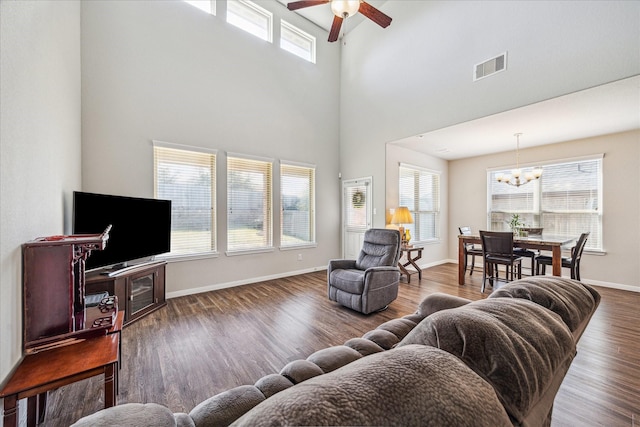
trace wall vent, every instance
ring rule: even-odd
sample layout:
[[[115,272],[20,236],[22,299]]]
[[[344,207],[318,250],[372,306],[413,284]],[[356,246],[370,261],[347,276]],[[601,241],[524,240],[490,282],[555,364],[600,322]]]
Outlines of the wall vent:
[[[495,57],[478,64],[474,65],[474,81],[475,81],[505,70],[506,68],[507,57],[507,53],[505,52]]]

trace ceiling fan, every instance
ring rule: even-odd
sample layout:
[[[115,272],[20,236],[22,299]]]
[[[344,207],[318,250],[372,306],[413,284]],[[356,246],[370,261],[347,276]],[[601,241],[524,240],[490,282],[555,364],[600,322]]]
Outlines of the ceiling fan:
[[[331,8],[335,16],[330,31],[328,41],[333,43],[338,39],[343,20],[359,12],[382,27],[385,28],[389,26],[392,20],[389,16],[362,0],[302,0],[292,2],[287,4],[287,8],[292,11],[303,8],[329,3],[331,3]]]

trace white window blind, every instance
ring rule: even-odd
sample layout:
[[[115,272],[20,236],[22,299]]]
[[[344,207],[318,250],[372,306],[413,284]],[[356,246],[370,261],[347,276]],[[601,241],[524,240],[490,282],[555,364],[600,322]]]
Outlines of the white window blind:
[[[281,195],[281,247],[288,247],[306,245],[315,243],[315,167],[311,167],[282,163],[280,167]]]
[[[593,157],[543,164],[543,174],[539,180],[533,181],[518,188],[496,182],[496,174],[509,171],[492,171],[488,172],[489,186],[489,226],[496,231],[509,230],[508,223],[512,214],[517,213],[523,218],[526,226],[533,227],[542,227],[545,234],[577,238],[582,232],[590,232],[586,245],[586,249],[603,250],[602,233],[602,213],[603,209],[602,188],[602,177],[603,155]]]
[[[438,240],[440,236],[440,173],[414,166],[401,164],[399,168],[399,206],[406,206],[412,214],[414,220],[414,224],[403,224],[405,229],[409,229],[414,242],[425,242]]]
[[[241,156],[228,154],[227,161],[227,248],[229,252],[260,250],[272,248],[272,162]]]
[[[273,28],[272,24],[273,18],[273,14],[254,3],[247,0],[234,0],[232,1],[227,1],[227,22],[243,30],[268,42],[272,42],[273,38]]]
[[[281,32],[280,47],[285,50],[298,56],[310,62],[315,63],[316,59],[315,55],[316,51],[316,39],[312,36],[296,27],[283,20],[281,22]]]
[[[216,218],[215,205],[216,154],[212,151],[193,149],[186,147],[154,141],[154,192],[156,198],[172,200],[171,249],[169,256],[194,254],[212,252],[216,252]]]

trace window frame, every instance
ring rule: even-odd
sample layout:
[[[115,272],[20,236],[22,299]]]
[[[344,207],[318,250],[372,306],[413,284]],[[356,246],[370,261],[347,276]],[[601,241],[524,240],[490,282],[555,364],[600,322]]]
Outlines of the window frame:
[[[227,217],[226,222],[227,242],[226,255],[229,256],[274,251],[273,232],[273,159],[236,153],[227,152],[226,160],[227,168],[227,204],[226,209]],[[232,172],[242,172],[248,171],[259,175],[263,173],[265,174],[263,183],[267,192],[261,199],[265,205],[261,207],[264,211],[262,218],[262,229],[265,234],[265,244],[253,246],[245,244],[241,245],[231,239],[231,225],[233,205],[245,201],[240,198],[236,201],[232,196],[239,190],[231,187],[233,186]],[[264,170],[258,167],[254,168],[248,167],[252,163],[258,165],[263,164]],[[238,166],[233,166],[234,162],[238,162]]]
[[[171,239],[172,251],[157,258],[169,260],[177,260],[194,259],[214,257],[218,256],[217,241],[217,211],[216,207],[217,201],[216,180],[217,182],[217,150],[173,143],[154,140],[152,142],[153,147],[154,197],[159,198],[168,198],[172,200],[172,220]],[[209,250],[185,251],[176,251],[172,248],[177,241],[185,240],[174,237],[174,228],[177,224],[175,220],[176,210],[181,208],[181,204],[176,203],[175,199],[162,194],[159,188],[159,153],[164,150],[172,150],[186,153],[181,159],[180,155],[176,155],[174,159],[163,159],[167,162],[171,160],[193,166],[202,166],[205,162],[204,156],[209,156],[208,160],[210,177],[209,185],[210,197],[210,211],[211,213],[210,224]],[[199,156],[203,157],[201,161],[190,163],[187,157],[191,156]]]
[[[233,0],[233,3],[227,1],[226,15],[225,19],[227,23],[267,42],[273,43],[273,13],[263,8],[250,0]],[[248,27],[244,26],[230,18],[230,14],[231,8],[228,6],[231,4],[245,8],[244,11],[265,18],[267,24],[265,29],[260,29],[266,31],[266,37],[264,37],[254,30],[252,30]],[[251,24],[250,20],[240,16],[236,13],[232,13],[233,15],[238,16],[246,22]]]
[[[411,213],[414,221],[412,224],[403,224],[404,228],[409,230],[411,234],[411,239],[414,243],[427,244],[439,243],[442,239],[441,209],[442,187],[441,172],[423,167],[405,163],[400,163],[398,170],[398,198],[399,206],[406,206]],[[433,181],[431,191],[433,202],[433,209],[429,210],[420,208],[420,199],[424,193],[420,187],[420,176],[429,177]],[[412,191],[413,205],[403,202],[403,168],[412,172],[413,184],[411,190]],[[433,225],[433,235],[427,234],[426,239],[420,225],[421,223],[420,218],[424,216],[431,217]],[[434,195],[434,187],[436,191]]]
[[[316,172],[316,166],[310,164],[293,162],[284,160],[280,160],[280,249],[285,250],[296,249],[306,247],[317,247],[316,236],[316,211],[315,206],[316,184],[315,174]],[[284,198],[287,191],[285,188],[285,169],[292,169],[287,173],[291,176],[308,177],[308,199],[306,202],[308,209],[306,218],[308,222],[308,229],[309,239],[303,242],[295,244],[286,244],[285,231],[286,228],[285,223],[285,208],[286,204]]]
[[[316,63],[316,37],[313,36],[283,19],[280,19],[280,48],[296,56],[314,64]],[[310,48],[308,52],[308,57],[302,55],[294,50],[283,47],[283,41],[288,42],[304,51],[301,46],[295,43],[289,41],[283,36],[287,31],[302,39],[306,40],[310,43]]]
[[[574,216],[575,220],[564,221],[563,226],[569,231],[557,231],[553,233],[561,236],[578,238],[582,231],[590,231],[590,235],[585,248],[585,252],[604,253],[603,217],[604,205],[603,183],[604,169],[604,153],[564,159],[559,159],[535,163],[542,168],[543,172],[541,177],[519,187],[531,194],[531,209],[518,208],[514,209],[493,209],[494,194],[493,189],[494,185],[516,188],[503,183],[496,183],[495,174],[509,172],[510,168],[502,167],[487,169],[487,226],[489,230],[498,231],[504,231],[509,230],[508,226],[496,227],[497,221],[501,215],[505,217],[516,213],[523,217],[527,227],[545,227],[545,217],[558,216]],[[550,179],[548,169],[556,167],[585,164],[595,161],[597,166],[594,191],[597,196],[595,204],[591,203],[592,209],[560,209],[549,207],[545,203],[544,179]],[[582,220],[591,223],[587,230],[575,223],[580,220],[579,215],[585,216]],[[524,172],[533,167],[529,165],[521,165]],[[563,177],[565,183],[573,177],[571,176]],[[579,192],[568,187],[568,191]],[[580,181],[575,181],[576,185],[580,185]],[[594,193],[589,193],[591,200]],[[560,224],[556,219],[555,224]],[[515,190],[511,195],[519,191]],[[503,200],[508,201],[507,196]],[[556,230],[562,227],[556,226]],[[500,221],[501,225],[505,220]]]

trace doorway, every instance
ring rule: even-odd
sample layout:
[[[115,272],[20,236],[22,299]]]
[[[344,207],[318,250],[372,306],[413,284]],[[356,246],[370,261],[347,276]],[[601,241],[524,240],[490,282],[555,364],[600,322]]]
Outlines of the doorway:
[[[364,232],[371,227],[372,221],[372,177],[367,177],[356,179],[343,181],[342,186],[342,251],[342,255],[344,259],[357,259],[363,244]]]

